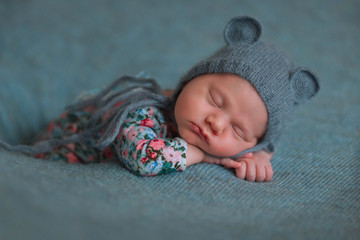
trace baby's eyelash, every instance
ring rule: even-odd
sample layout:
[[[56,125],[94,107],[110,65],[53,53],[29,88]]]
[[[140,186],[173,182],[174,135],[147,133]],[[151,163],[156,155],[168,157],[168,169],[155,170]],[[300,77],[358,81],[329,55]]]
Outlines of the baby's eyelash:
[[[214,99],[210,93],[210,98],[213,104],[217,107],[220,107],[218,105],[214,100]]]
[[[221,108],[221,104],[215,100],[215,99],[209,90],[209,95],[212,102],[216,107]]]
[[[242,131],[239,127],[235,126],[233,126],[233,130],[236,135],[241,138],[244,139],[244,136]]]

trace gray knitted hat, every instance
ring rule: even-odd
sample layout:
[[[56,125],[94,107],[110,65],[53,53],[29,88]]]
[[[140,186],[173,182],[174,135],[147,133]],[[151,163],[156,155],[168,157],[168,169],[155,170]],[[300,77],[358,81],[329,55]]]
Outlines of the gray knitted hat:
[[[235,17],[229,21],[224,31],[226,45],[217,51],[216,53],[197,64],[186,73],[181,80],[174,93],[174,102],[175,102],[183,87],[190,81],[199,75],[215,73],[229,73],[236,74],[248,80],[256,89],[266,105],[269,119],[266,133],[257,145],[238,154],[234,158],[248,152],[254,152],[263,149],[270,152],[273,152],[281,134],[282,130],[290,119],[297,105],[304,102],[316,95],[319,89],[319,82],[317,77],[310,71],[304,68],[294,68],[294,65],[284,52],[271,43],[264,41],[260,38],[261,34],[261,24],[256,20],[249,17]]]

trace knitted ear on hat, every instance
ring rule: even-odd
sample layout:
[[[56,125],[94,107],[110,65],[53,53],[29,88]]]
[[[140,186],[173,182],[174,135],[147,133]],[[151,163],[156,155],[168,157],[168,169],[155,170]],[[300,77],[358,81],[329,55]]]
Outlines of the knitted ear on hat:
[[[250,17],[235,17],[230,20],[225,28],[224,33],[225,40],[229,45],[248,44],[252,44],[256,42],[260,37],[261,33],[261,26],[259,22],[255,19]]]
[[[308,70],[303,68],[298,68],[300,69],[295,70],[291,76],[290,79],[290,86],[293,96],[295,103],[301,103],[305,102],[315,96],[319,90],[320,87],[318,78],[312,72]]]

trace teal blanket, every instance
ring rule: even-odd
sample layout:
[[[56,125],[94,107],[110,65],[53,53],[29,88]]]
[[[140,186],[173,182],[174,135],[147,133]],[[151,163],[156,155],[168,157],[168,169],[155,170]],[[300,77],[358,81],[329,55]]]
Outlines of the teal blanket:
[[[311,103],[303,105],[281,140],[279,150],[272,160],[274,171],[273,181],[269,183],[252,183],[237,179],[233,172],[219,166],[204,164],[189,167],[185,172],[153,177],[136,177],[117,163],[106,163],[85,165],[46,161],[0,150],[0,239],[242,239],[360,239],[360,94],[359,41],[360,4],[354,0],[347,0],[334,4],[324,0],[314,2],[284,1],[247,1],[243,0],[205,1],[120,1],[70,0],[56,1],[34,0],[30,1],[1,1],[0,9],[0,138],[13,144],[30,142],[40,130],[82,91],[105,86],[121,75],[134,75],[144,70],[159,81],[164,88],[173,88],[182,74],[198,61],[214,51],[223,43],[222,32],[224,25],[229,18],[240,15],[255,16],[263,25],[264,37],[283,47],[299,65],[308,67],[318,73],[322,88],[318,96]]]

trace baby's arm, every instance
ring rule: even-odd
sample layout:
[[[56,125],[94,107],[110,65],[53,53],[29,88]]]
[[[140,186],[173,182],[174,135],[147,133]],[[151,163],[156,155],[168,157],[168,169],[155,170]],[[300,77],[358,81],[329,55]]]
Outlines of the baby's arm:
[[[197,147],[188,143],[187,146],[188,146],[186,156],[186,166],[188,166],[192,165],[197,164],[203,161],[205,156],[204,152]]]
[[[138,109],[128,114],[127,119],[122,128],[114,144],[115,150],[126,167],[135,174],[143,176],[149,176],[176,171],[183,171],[186,167],[186,160],[187,144],[182,138],[166,138],[166,125],[162,113],[156,108],[150,107],[146,108]]]

